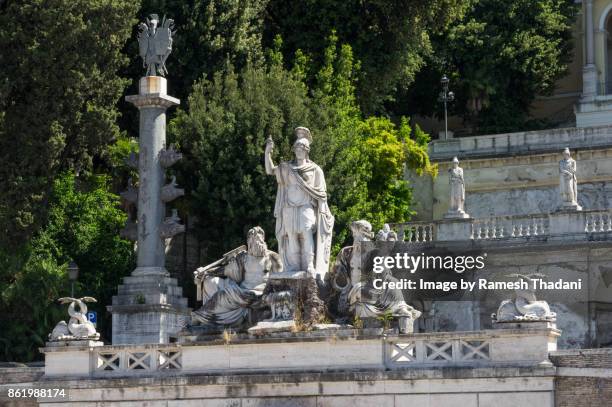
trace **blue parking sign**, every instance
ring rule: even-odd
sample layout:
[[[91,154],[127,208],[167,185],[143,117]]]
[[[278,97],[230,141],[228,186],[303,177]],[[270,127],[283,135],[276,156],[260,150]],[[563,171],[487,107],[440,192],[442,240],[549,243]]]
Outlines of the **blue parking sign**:
[[[87,319],[95,326],[96,326],[97,320],[97,312],[95,311],[88,311],[87,314]]]

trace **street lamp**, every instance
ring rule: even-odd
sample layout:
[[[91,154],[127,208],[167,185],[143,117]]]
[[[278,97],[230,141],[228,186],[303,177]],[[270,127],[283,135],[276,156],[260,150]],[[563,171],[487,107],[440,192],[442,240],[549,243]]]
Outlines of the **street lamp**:
[[[73,261],[71,260],[68,266],[68,272],[69,278],[71,282],[71,297],[74,298],[74,284],[78,277],[79,272],[79,268],[77,264]]]
[[[448,76],[444,75],[441,79],[442,90],[439,95],[439,101],[444,104],[444,109],[445,131],[445,140],[448,140],[448,129],[447,106],[448,103],[454,101],[454,93],[451,91],[449,91],[449,81]]]

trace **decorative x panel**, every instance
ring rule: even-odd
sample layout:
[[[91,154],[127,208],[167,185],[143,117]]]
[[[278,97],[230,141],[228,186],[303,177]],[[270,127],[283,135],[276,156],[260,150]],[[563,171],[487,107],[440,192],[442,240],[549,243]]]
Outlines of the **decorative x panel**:
[[[159,365],[158,370],[169,369],[176,369],[181,370],[181,361],[180,359],[181,355],[181,351],[158,351]]]
[[[406,363],[416,361],[415,342],[409,342],[407,343],[390,343],[390,362],[395,363]]]
[[[120,353],[108,353],[106,354],[102,353],[98,355],[97,370],[112,371],[120,369]]]
[[[490,360],[490,354],[489,343],[485,341],[460,341],[460,355],[461,360]]]
[[[426,360],[431,361],[440,361],[444,360],[451,361],[453,360],[453,356],[452,341],[447,342],[425,342],[426,352]]]
[[[139,353],[128,353],[128,370],[151,370],[151,359],[152,359],[150,354],[145,352]]]

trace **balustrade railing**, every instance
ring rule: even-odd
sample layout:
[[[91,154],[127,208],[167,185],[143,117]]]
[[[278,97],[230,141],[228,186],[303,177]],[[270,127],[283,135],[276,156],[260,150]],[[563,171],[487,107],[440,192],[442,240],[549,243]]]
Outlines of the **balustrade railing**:
[[[135,374],[141,372],[171,371],[169,370],[180,371],[182,367],[181,352],[180,348],[166,347],[146,347],[122,348],[116,349],[112,347],[101,347],[94,351],[94,375],[103,375],[116,373],[123,374]]]
[[[612,232],[612,208],[604,210],[588,210],[570,213],[569,221],[567,217],[567,212],[557,212],[546,214],[512,215],[470,219],[467,220],[466,228],[458,233],[454,232],[448,235],[446,222],[453,222],[446,220],[431,222],[416,222],[389,224],[397,232],[398,240],[413,243],[426,243],[435,241],[458,240],[490,240],[550,236],[554,236],[566,234],[576,236],[582,233],[588,234]]]
[[[486,240],[523,237],[544,236],[548,234],[549,230],[549,217],[546,215],[529,215],[527,216],[501,216],[482,219],[475,219],[472,223],[472,233],[470,238],[474,240]]]
[[[463,338],[459,337],[446,339],[439,338],[421,339],[417,337],[411,337],[391,339],[386,342],[386,366],[394,368],[409,367],[413,365],[428,365],[472,363],[487,361],[491,361],[491,349],[492,343],[489,338],[482,337]]]
[[[419,243],[435,241],[435,223],[417,222],[413,222],[411,223],[390,224],[391,228],[397,231],[398,235],[398,240],[401,241]]]
[[[585,223],[585,233],[593,233],[608,232],[612,232],[612,210],[606,210],[600,211],[590,212],[586,214]]]

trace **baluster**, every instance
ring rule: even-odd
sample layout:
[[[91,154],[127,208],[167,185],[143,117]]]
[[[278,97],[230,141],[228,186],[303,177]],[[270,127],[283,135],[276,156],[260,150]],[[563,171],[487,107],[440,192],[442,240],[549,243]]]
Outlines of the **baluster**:
[[[402,242],[404,241],[405,236],[405,232],[404,227],[405,229],[405,224],[401,223],[403,224],[399,224],[398,229],[398,240]]]
[[[422,241],[422,237],[423,231],[422,226],[417,226],[416,228],[417,240],[415,241],[420,242]]]
[[[612,213],[609,212],[607,215],[607,227],[606,231],[612,231]]]
[[[538,219],[534,218],[532,220],[532,226],[533,236],[538,236],[538,223],[537,225]]]
[[[597,217],[597,232],[602,232],[604,231],[603,222],[604,221],[603,214],[598,214]]]
[[[497,223],[495,219],[493,219],[492,222],[492,233],[491,237],[492,239],[496,239],[497,237]]]

